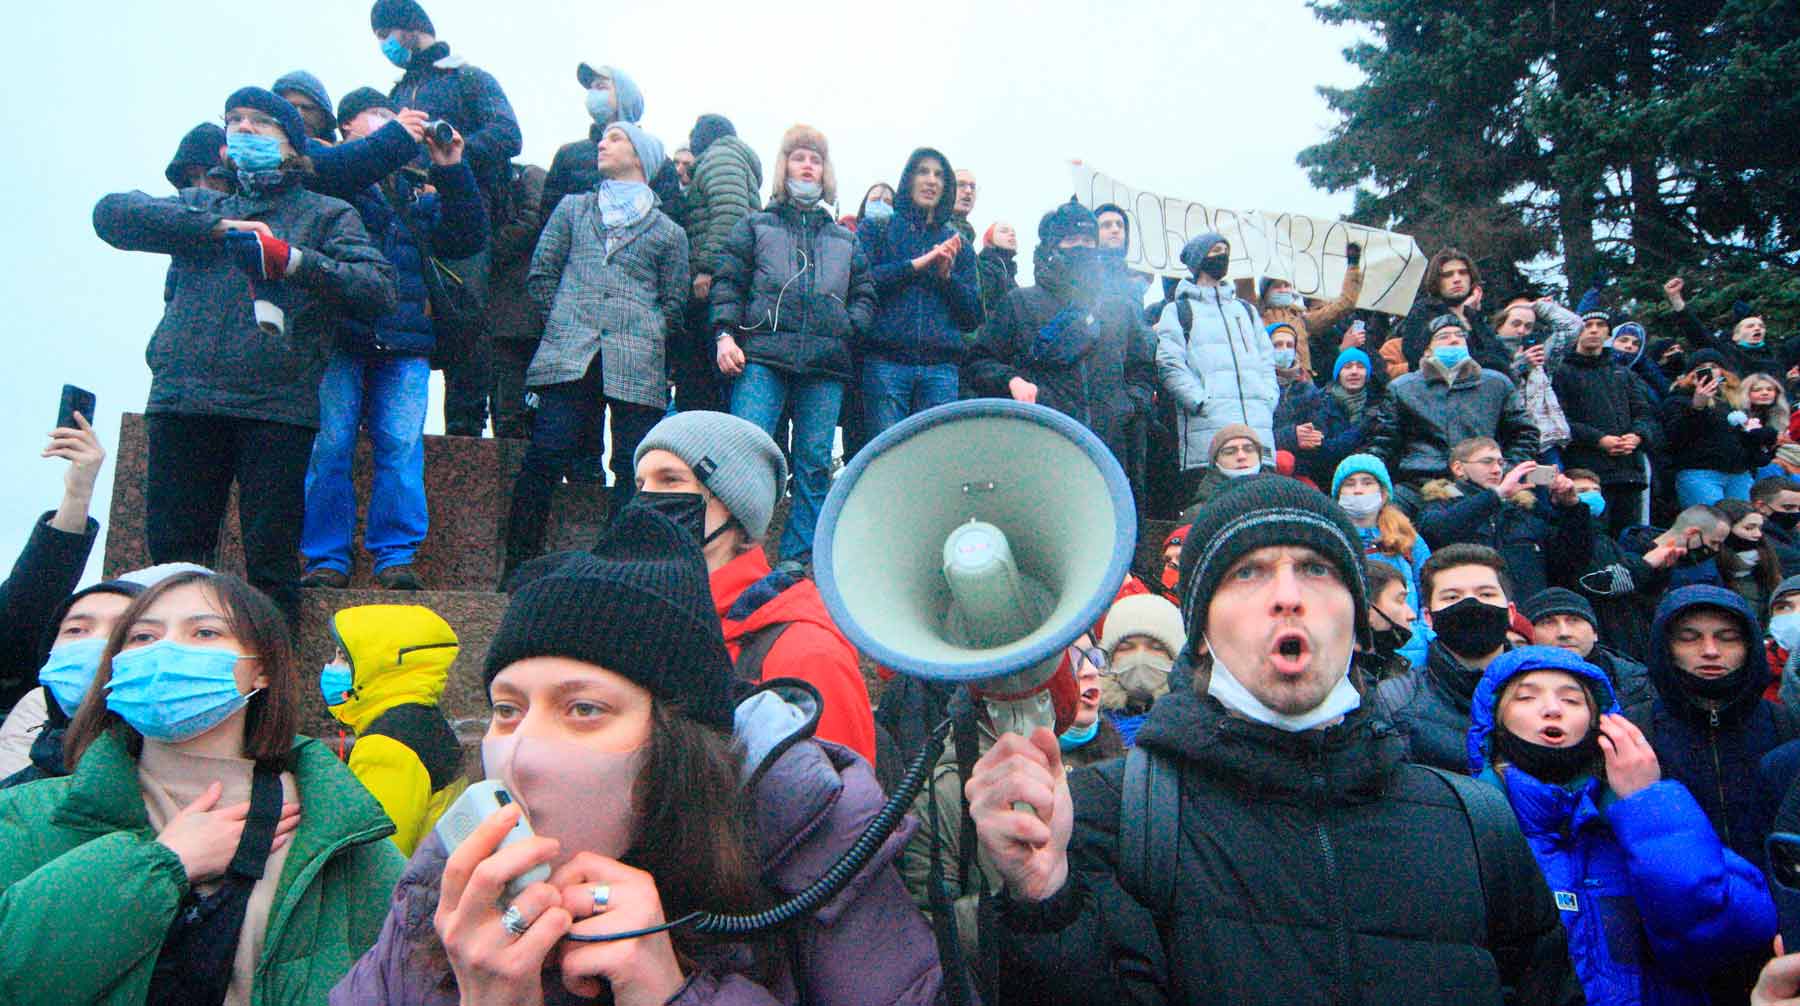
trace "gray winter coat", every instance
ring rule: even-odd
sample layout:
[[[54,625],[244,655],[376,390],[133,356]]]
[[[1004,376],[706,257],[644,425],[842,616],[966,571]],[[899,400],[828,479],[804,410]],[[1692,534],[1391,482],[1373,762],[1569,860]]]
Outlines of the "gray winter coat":
[[[318,388],[334,328],[344,315],[372,322],[393,310],[397,302],[394,269],[368,237],[356,210],[343,201],[304,189],[296,180],[262,197],[189,188],[172,197],[158,198],[139,191],[103,196],[93,211],[93,225],[99,237],[116,248],[171,255],[171,278],[165,311],[145,353],[152,377],[146,412],[234,417],[318,428]],[[259,220],[301,254],[286,280],[256,284],[261,294],[254,294],[249,274],[238,268],[212,228],[223,219]],[[272,337],[258,328],[252,306],[259,295],[285,311],[286,334]]]
[[[1502,373],[1482,368],[1473,359],[1464,362],[1451,374],[1429,354],[1422,360],[1420,369],[1393,380],[1371,426],[1369,451],[1382,459],[1396,481],[1414,482],[1447,476],[1451,450],[1461,441],[1475,437],[1492,437],[1499,442],[1508,468],[1538,455],[1538,431],[1526,413],[1514,383]]]
[[[601,353],[606,398],[658,408],[667,403],[667,337],[682,330],[690,282],[687,238],[679,226],[655,208],[628,229],[609,253],[601,227],[595,192],[566,196],[556,207],[539,240],[526,281],[531,295],[546,319],[543,334],[526,376],[527,387],[539,387],[581,380],[596,353]]]
[[[776,942],[774,976],[760,983],[753,976],[755,966],[743,944],[722,944],[705,947],[670,1006],[783,1006],[805,1002],[840,1006],[925,1006],[936,1001],[941,971],[932,932],[910,900],[893,864],[917,824],[908,818],[843,892],[809,915],[770,934]],[[819,714],[817,693],[778,685],[763,688],[738,705],[735,730],[746,749],[745,777],[756,781],[753,827],[765,883],[776,900],[789,898],[822,876],[859,836],[885,801],[870,764],[847,749],[827,742],[790,741],[796,729],[811,730]],[[332,1006],[455,1006],[459,995],[448,973],[429,973],[419,950],[438,939],[432,923],[447,853],[435,833],[421,844],[395,889],[392,907],[377,943],[332,991]],[[576,1003],[554,973],[544,980],[545,1004]]]
[[[1236,298],[1225,285],[1202,288],[1185,279],[1176,287],[1176,301],[1165,306],[1155,328],[1158,340],[1156,359],[1161,385],[1174,399],[1179,409],[1179,461],[1184,471],[1209,465],[1213,436],[1226,425],[1240,423],[1250,426],[1262,439],[1265,461],[1273,462],[1273,415],[1280,396],[1273,361],[1273,347],[1254,305]],[[1187,300],[1193,316],[1190,330],[1182,331],[1178,301]]]

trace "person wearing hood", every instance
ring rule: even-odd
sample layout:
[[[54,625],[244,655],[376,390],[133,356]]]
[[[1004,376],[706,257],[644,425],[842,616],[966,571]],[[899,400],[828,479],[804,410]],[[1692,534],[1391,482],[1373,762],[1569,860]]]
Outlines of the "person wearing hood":
[[[1005,884],[982,899],[983,935],[1012,1001],[1040,1004],[1127,1002],[1269,1004],[1333,998],[1362,1002],[1501,1002],[1503,985],[1522,1003],[1580,1003],[1556,909],[1510,814],[1465,810],[1474,783],[1407,765],[1403,741],[1358,692],[1349,676],[1355,653],[1373,644],[1355,529],[1324,495],[1292,479],[1262,478],[1235,482],[1204,508],[1182,553],[1184,665],[1193,677],[1155,703],[1128,756],[1064,776],[1056,737],[1041,728],[1031,738],[1003,735],[975,766],[967,787],[978,842]]]
[[[1123,208],[1113,203],[1103,203],[1093,209],[1097,224],[1097,244],[1104,281],[1108,288],[1137,308],[1142,306],[1153,279],[1152,274],[1131,268],[1128,263],[1131,248],[1130,231],[1131,223],[1129,215]]]
[[[289,102],[301,115],[310,137],[325,144],[332,144],[338,137],[338,119],[328,92],[318,77],[304,70],[294,70],[278,78],[270,87],[271,91]]]
[[[1162,387],[1178,405],[1179,459],[1190,494],[1211,465],[1214,438],[1226,424],[1242,424],[1254,430],[1266,460],[1273,462],[1273,413],[1279,398],[1273,348],[1263,322],[1252,304],[1235,297],[1225,282],[1230,267],[1231,245],[1218,233],[1205,233],[1187,242],[1179,257],[1191,276],[1178,284],[1173,302],[1164,308],[1156,324],[1158,370]]]
[[[1263,279],[1258,300],[1258,311],[1264,322],[1269,325],[1284,324],[1291,325],[1297,334],[1301,358],[1306,361],[1310,381],[1314,368],[1310,362],[1335,359],[1342,351],[1362,348],[1367,338],[1362,331],[1348,331],[1337,337],[1333,331],[1338,322],[1355,310],[1363,286],[1363,273],[1360,268],[1361,244],[1348,242],[1345,252],[1346,267],[1339,294],[1335,299],[1317,302],[1311,309],[1291,281],[1283,279]]]
[[[1611,537],[1642,520],[1644,493],[1648,485],[1648,456],[1662,432],[1644,382],[1618,363],[1606,347],[1612,333],[1611,318],[1604,312],[1591,312],[1584,317],[1572,351],[1564,356],[1553,380],[1554,391],[1568,424],[1571,440],[1562,450],[1563,464],[1596,472],[1601,478],[1606,513],[1596,529]]]
[[[875,324],[864,344],[862,382],[865,434],[870,438],[917,412],[958,399],[959,367],[966,352],[965,332],[975,331],[984,320],[974,251],[950,225],[955,174],[947,158],[936,149],[921,147],[909,154],[896,191],[893,216],[884,226],[859,230],[858,237],[874,276],[879,302]]]
[[[230,192],[232,187],[222,171],[221,152],[226,145],[225,131],[216,122],[202,122],[184,134],[173,157],[165,169],[164,176],[177,192],[184,188],[204,187],[223,193]]]
[[[710,320],[719,372],[732,380],[731,411],[775,437],[786,416],[792,419],[793,496],[779,547],[783,560],[809,561],[819,512],[830,488],[832,452],[845,386],[855,378],[852,349],[872,325],[876,298],[868,266],[853,235],[834,221],[824,205],[837,202],[836,180],[825,135],[808,125],[795,125],[783,134],[767,209],[739,220],[716,257]]]
[[[874,765],[876,746],[872,704],[855,650],[833,622],[813,581],[793,562],[771,569],[764,546],[789,471],[778,445],[760,426],[730,414],[694,411],[669,416],[653,427],[637,448],[635,463],[643,497],[641,504],[670,514],[700,542],[710,579],[714,608],[739,677],[754,683],[796,677],[818,692],[824,703],[817,736],[848,748]]]
[[[1370,454],[1352,454],[1339,464],[1328,482],[1332,497],[1357,529],[1365,559],[1387,563],[1401,575],[1405,586],[1403,603],[1415,619],[1424,614],[1419,586],[1422,572],[1432,550],[1401,508],[1394,502],[1392,479],[1381,461]],[[1415,629],[1399,651],[1414,666],[1424,663],[1429,634]],[[1394,616],[1380,612],[1388,623],[1396,623]]]
[[[1796,528],[1800,526],[1800,486],[1785,478],[1764,476],[1753,483],[1749,495],[1750,505],[1763,517],[1762,534],[1774,549],[1782,576],[1800,575],[1800,540],[1796,536]]]
[[[506,572],[542,553],[552,491],[606,412],[610,414],[613,483],[609,503],[615,513],[629,502],[635,489],[630,453],[667,408],[667,346],[684,322],[689,283],[688,243],[682,229],[656,208],[657,200],[646,181],[664,166],[663,144],[632,122],[616,122],[608,127],[597,149],[602,181],[594,191],[564,199],[556,208],[535,250],[528,278],[529,291],[546,318],[544,333],[526,378],[538,401],[531,442],[514,486],[506,543]]]
[[[1501,555],[1484,546],[1458,544],[1438,549],[1421,569],[1420,586],[1426,621],[1432,632],[1424,662],[1409,675],[1380,683],[1375,701],[1386,719],[1408,740],[1412,761],[1453,772],[1466,771],[1462,742],[1469,724],[1471,698],[1485,668],[1510,647],[1506,634],[1512,620],[1514,588]]]
[[[1775,683],[1764,692],[1764,698],[1774,700],[1790,710],[1800,710],[1800,575],[1786,577],[1777,587],[1771,599],[1767,629],[1766,654],[1771,670],[1775,675]]]
[[[1748,417],[1747,404],[1739,374],[1729,368],[1727,357],[1715,350],[1703,349],[1691,354],[1688,370],[1672,384],[1659,412],[1674,474],[1676,495],[1681,507],[1716,503],[1725,498],[1746,499],[1757,469],[1762,467],[1773,453],[1782,430],[1766,428]]]
[[[490,73],[468,62],[437,37],[433,23],[416,0],[377,0],[371,7],[371,28],[384,58],[404,72],[388,95],[396,107],[418,109],[450,123],[465,139],[467,159],[491,208],[500,196],[509,162],[523,151],[519,122],[502,87]],[[510,215],[496,210],[492,215],[501,223]]]
[[[1744,858],[1762,865],[1771,808],[1759,782],[1758,766],[1765,754],[1800,733],[1790,712],[1762,697],[1770,676],[1758,618],[1740,596],[1724,588],[1702,585],[1674,589],[1661,600],[1652,629],[1650,679],[1657,696],[1650,735],[1666,777],[1682,782],[1697,798],[1722,841]]]
[[[396,828],[391,840],[408,858],[443,813],[466,788],[460,743],[437,705],[460,647],[455,631],[434,611],[418,605],[364,605],[338,610],[329,625],[335,653],[319,674],[319,685],[328,713],[354,733],[347,766],[381,805]]]
[[[1530,622],[1532,629],[1530,640],[1534,645],[1558,647],[1598,668],[1605,673],[1625,717],[1641,729],[1650,730],[1655,696],[1649,683],[1647,667],[1642,663],[1601,644],[1598,633],[1599,623],[1593,607],[1582,595],[1561,587],[1551,587],[1528,597],[1518,605],[1518,613]]]
[[[1532,474],[1541,467],[1533,460],[1512,465],[1493,438],[1475,437],[1457,443],[1450,454],[1450,479],[1427,482],[1421,489],[1422,504],[1416,523],[1434,549],[1454,544],[1475,544],[1494,549],[1506,558],[1507,568],[1525,597],[1551,585],[1567,583],[1587,569],[1595,543],[1593,511],[1580,497],[1571,478],[1555,472],[1547,485],[1531,485]]]
[[[1456,445],[1476,436],[1497,439],[1510,468],[1539,456],[1539,434],[1513,381],[1504,372],[1491,369],[1471,354],[1468,328],[1456,316],[1445,314],[1430,322],[1427,353],[1415,370],[1391,381],[1369,428],[1369,452],[1382,458],[1397,481],[1416,487],[1428,480],[1440,478],[1450,467],[1450,452]]]
[[[1466,751],[1471,774],[1504,793],[1555,898],[1568,937],[1569,953],[1590,1006],[1660,1003],[1710,1004],[1706,981],[1718,964],[1764,951],[1776,928],[1776,911],[1760,869],[1721,844],[1691,792],[1664,776],[1645,732],[1621,714],[1610,679],[1600,669],[1560,648],[1528,646],[1509,652],[1489,665],[1475,694]]]
[[[577,67],[576,77],[585,94],[586,110],[593,121],[586,137],[563,145],[557,150],[545,179],[539,206],[540,219],[547,220],[564,197],[592,191],[601,180],[596,164],[597,146],[607,127],[615,122],[640,122],[645,110],[644,97],[634,79],[618,67],[606,65],[594,66],[582,61]],[[671,157],[648,183],[659,198],[659,209],[680,225],[685,219],[685,200],[675,158]]]
[[[1650,355],[1650,345],[1643,325],[1635,321],[1624,321],[1614,327],[1608,345],[1608,350],[1613,359],[1635,375],[1643,382],[1653,406],[1659,406],[1662,398],[1668,392],[1670,381],[1659,365]]]
[[[380,939],[331,992],[334,1006],[452,1006],[459,1002],[563,1002],[668,1003],[677,1006],[819,1003],[925,1006],[937,997],[942,974],[929,929],[911,906],[893,864],[913,827],[905,823],[879,847],[853,883],[779,932],[729,940],[699,935],[685,925],[604,944],[575,940],[654,928],[697,911],[743,915],[762,910],[814,884],[857,840],[884,800],[870,765],[845,748],[813,737],[822,705],[816,691],[793,681],[762,687],[735,703],[732,660],[713,613],[698,542],[679,522],[641,505],[620,512],[593,553],[564,553],[536,566],[510,598],[483,667],[493,717],[481,747],[484,771],[514,798],[452,850],[435,830],[424,838],[400,880]],[[524,815],[534,837],[499,848]],[[502,889],[541,866],[548,878]]]
[[[1096,250],[1096,226],[1093,214],[1072,199],[1049,212],[1040,221],[1034,259],[1034,285],[1014,290],[992,308],[962,369],[963,384],[975,394],[1048,406],[1075,419],[1101,439],[1137,485],[1142,485],[1136,444],[1142,418],[1149,414],[1156,384],[1153,342],[1129,302],[1107,295]]]
[[[892,217],[896,192],[893,187],[883,182],[879,182],[869,187],[859,205],[856,216],[857,225],[852,230],[860,234],[862,227],[868,225],[879,227],[886,224]]]
[[[1728,332],[1711,333],[1694,313],[1685,299],[1685,281],[1679,276],[1670,278],[1663,286],[1664,298],[1675,314],[1689,348],[1698,351],[1712,350],[1722,356],[1728,369],[1739,376],[1753,373],[1784,374],[1789,369],[1768,339],[1767,325],[1764,318],[1744,306]]]
[[[298,561],[307,469],[320,416],[320,387],[330,341],[343,317],[375,321],[398,304],[394,269],[372,242],[352,205],[307,189],[307,133],[294,106],[266,90],[249,86],[232,93],[225,102],[228,158],[239,184],[231,196],[194,187],[162,200],[140,192],[108,194],[93,209],[95,233],[117,249],[171,255],[174,285],[146,355],[152,374],[146,421],[145,535],[153,562],[211,562],[232,483],[236,482],[248,578],[298,620]]]
[[[981,298],[985,311],[991,313],[1010,292],[1019,288],[1017,280],[1017,234],[1012,225],[1005,222],[994,222],[983,234],[981,251],[976,255]]]
[[[1100,681],[1099,707],[1105,719],[1117,732],[1125,747],[1134,746],[1137,734],[1155,703],[1170,692],[1170,672],[1188,642],[1178,606],[1155,594],[1140,594],[1118,599],[1106,614],[1098,646],[1106,658]]]
[[[1427,264],[1422,290],[1406,317],[1397,327],[1397,338],[1407,365],[1415,370],[1421,367],[1432,350],[1433,336],[1438,321],[1445,315],[1453,317],[1464,334],[1468,354],[1480,367],[1505,375],[1511,372],[1513,358],[1481,311],[1482,289],[1480,272],[1472,256],[1456,248],[1445,248],[1436,253]]]

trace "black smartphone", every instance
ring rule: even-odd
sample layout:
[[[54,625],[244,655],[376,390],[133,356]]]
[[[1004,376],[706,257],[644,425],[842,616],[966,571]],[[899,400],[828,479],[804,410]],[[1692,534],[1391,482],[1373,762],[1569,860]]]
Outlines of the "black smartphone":
[[[1717,381],[1717,374],[1713,367],[1704,367],[1696,371],[1697,380],[1702,383]]]
[[[1780,916],[1779,929],[1785,950],[1790,953],[1800,949],[1800,834],[1785,832],[1774,832],[1767,838],[1765,846],[1769,867],[1769,876],[1776,889],[1776,901]]]
[[[65,384],[62,389],[56,428],[78,429],[73,416],[77,411],[91,426],[94,422],[94,411],[96,403],[96,397],[94,393],[72,385]]]
[[[1522,345],[1527,348],[1531,348],[1539,346],[1543,344],[1545,340],[1544,334],[1535,330],[1522,337]]]

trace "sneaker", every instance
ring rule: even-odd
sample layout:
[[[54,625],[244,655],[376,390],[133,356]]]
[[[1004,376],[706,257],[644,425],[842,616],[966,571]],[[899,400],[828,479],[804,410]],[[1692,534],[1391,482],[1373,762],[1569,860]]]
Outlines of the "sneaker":
[[[315,567],[304,574],[300,581],[300,587],[308,588],[346,589],[349,585],[350,579],[347,573],[333,568],[325,567]]]
[[[375,579],[380,586],[389,590],[416,591],[422,590],[422,585],[410,564],[400,564],[385,568],[375,573]]]

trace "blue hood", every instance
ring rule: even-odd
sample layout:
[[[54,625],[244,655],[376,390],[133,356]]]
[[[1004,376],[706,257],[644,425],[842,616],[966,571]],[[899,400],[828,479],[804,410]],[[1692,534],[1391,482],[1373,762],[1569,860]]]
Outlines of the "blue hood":
[[[1471,722],[1467,740],[1467,751],[1471,775],[1480,775],[1486,766],[1488,741],[1495,728],[1495,708],[1502,689],[1514,678],[1537,670],[1552,670],[1571,674],[1591,686],[1599,700],[1602,713],[1621,713],[1610,679],[1602,669],[1559,647],[1527,646],[1505,652],[1489,664],[1471,699]],[[1589,729],[1599,729],[1596,721]]]
[[[1668,593],[1658,605],[1651,630],[1648,667],[1650,680],[1664,706],[1684,716],[1695,714],[1698,708],[1681,684],[1682,672],[1669,657],[1667,630],[1673,619],[1692,608],[1711,608],[1720,610],[1742,621],[1747,645],[1746,668],[1738,691],[1725,699],[1718,711],[1722,722],[1736,722],[1755,709],[1770,679],[1767,655],[1758,619],[1745,600],[1733,591],[1710,585],[1694,585],[1679,588]]]

